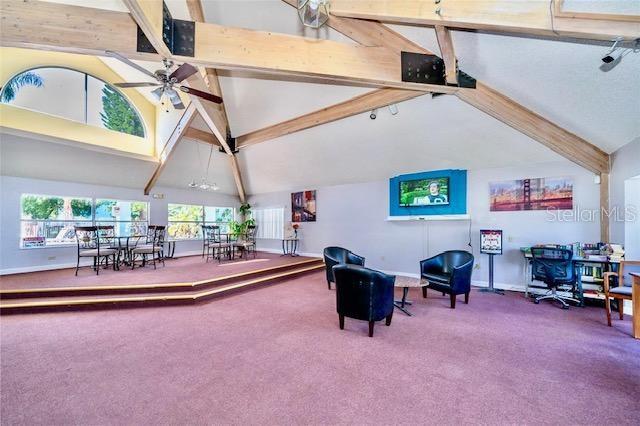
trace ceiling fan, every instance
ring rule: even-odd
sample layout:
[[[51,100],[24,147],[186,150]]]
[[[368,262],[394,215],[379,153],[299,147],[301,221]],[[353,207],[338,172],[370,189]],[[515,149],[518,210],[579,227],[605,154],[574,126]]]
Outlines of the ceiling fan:
[[[119,83],[114,83],[114,85],[121,88],[158,87],[151,92],[159,101],[166,95],[176,109],[184,109],[185,107],[177,93],[176,89],[189,94],[194,95],[218,104],[223,102],[221,97],[186,86],[178,84],[197,72],[197,68],[185,62],[172,72],[171,70],[174,66],[173,60],[163,59],[164,69],[157,70],[153,73],[116,52],[108,51],[107,54],[138,70],[148,76],[156,80],[155,82]]]

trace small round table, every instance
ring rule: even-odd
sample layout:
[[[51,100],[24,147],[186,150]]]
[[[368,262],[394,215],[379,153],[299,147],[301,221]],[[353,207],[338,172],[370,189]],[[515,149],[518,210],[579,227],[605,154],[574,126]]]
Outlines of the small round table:
[[[394,286],[403,289],[403,295],[401,300],[394,300],[394,306],[409,316],[413,315],[404,307],[407,305],[412,305],[412,302],[407,300],[409,288],[420,288],[428,286],[428,281],[406,277],[396,277],[396,280]]]

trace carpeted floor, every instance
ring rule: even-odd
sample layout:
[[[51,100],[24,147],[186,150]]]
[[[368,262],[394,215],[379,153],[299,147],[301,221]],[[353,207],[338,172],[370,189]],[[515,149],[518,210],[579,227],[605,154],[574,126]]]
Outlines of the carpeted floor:
[[[76,278],[75,273],[75,268],[18,274],[0,276],[0,289],[15,289],[53,287],[93,286],[106,285],[149,284],[183,282],[189,282],[282,265],[301,261],[311,258],[303,257],[292,257],[263,252],[257,252],[255,260],[252,254],[247,260],[241,259],[219,261],[210,259],[208,263],[200,256],[191,256],[165,260],[165,266],[158,264],[156,270],[151,266],[131,268],[123,265],[119,270],[101,269],[99,276],[89,267],[81,268]]]
[[[374,338],[367,337],[367,323],[348,319],[344,331],[339,330],[334,291],[328,291],[322,271],[287,282],[200,305],[156,308],[19,315],[0,317],[1,357],[1,423],[6,424],[455,424],[640,424],[640,341],[630,338],[630,318],[607,327],[603,310],[594,307],[563,310],[549,304],[535,305],[516,293],[502,296],[472,292],[469,306],[459,302],[457,310],[448,309],[448,299],[434,294],[424,301],[417,290],[411,290],[413,318],[396,311],[391,326],[377,325]]]

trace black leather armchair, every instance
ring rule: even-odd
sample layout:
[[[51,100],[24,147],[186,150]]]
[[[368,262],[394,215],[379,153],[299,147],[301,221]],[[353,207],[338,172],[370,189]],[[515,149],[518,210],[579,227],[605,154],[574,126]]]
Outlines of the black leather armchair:
[[[474,261],[474,257],[471,253],[459,250],[447,251],[420,262],[421,279],[428,281],[429,285],[423,288],[423,297],[427,298],[427,287],[450,295],[451,308],[455,310],[456,295],[465,294],[465,303],[468,303],[471,283],[471,278]]]
[[[389,275],[357,265],[341,264],[333,267],[333,271],[336,281],[336,298],[340,329],[344,329],[344,316],[369,322],[369,337],[373,337],[375,321],[385,319],[388,327],[391,323],[394,307],[394,290],[395,276]]]
[[[324,249],[324,258],[328,288],[331,289],[331,283],[336,282],[333,273],[333,266],[341,264],[350,264],[364,266],[365,262],[365,258],[357,255],[344,248],[338,247],[328,247]]]

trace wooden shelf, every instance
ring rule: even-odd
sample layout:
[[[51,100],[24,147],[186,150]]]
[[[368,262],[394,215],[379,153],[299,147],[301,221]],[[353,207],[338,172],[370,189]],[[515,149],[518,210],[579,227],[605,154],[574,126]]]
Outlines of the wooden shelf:
[[[464,221],[472,219],[469,214],[458,214],[456,215],[421,215],[399,216],[388,216],[386,221]]]

